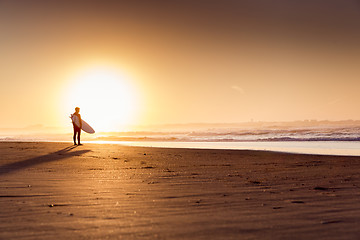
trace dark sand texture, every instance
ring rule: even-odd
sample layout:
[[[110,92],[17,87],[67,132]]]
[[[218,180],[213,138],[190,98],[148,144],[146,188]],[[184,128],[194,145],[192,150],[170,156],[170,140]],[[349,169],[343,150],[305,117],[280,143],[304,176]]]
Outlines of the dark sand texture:
[[[167,149],[88,144],[74,148],[68,143],[0,143],[0,239],[293,239],[360,239],[360,157],[319,156],[253,151]]]

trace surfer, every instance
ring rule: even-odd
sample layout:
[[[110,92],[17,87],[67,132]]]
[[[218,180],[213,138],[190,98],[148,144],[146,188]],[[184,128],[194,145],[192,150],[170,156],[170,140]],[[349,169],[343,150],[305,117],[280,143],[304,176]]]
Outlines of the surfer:
[[[79,114],[80,110],[80,108],[76,106],[75,111],[72,116],[73,116],[72,121],[73,125],[74,133],[73,137],[74,145],[83,145],[80,142],[80,136],[82,125],[81,115]],[[78,126],[74,123],[76,122],[80,123],[80,126]],[[76,138],[77,136],[78,144],[76,144],[76,143]],[[79,119],[76,119],[77,118]]]

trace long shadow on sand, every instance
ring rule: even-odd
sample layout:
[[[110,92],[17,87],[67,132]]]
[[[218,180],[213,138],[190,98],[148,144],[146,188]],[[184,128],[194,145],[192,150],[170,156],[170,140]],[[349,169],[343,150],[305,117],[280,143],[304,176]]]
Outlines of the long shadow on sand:
[[[70,151],[76,148],[78,146],[70,146],[58,151],[41,156],[32,158],[17,162],[13,163],[11,163],[0,166],[0,175],[6,174],[26,168],[40,164],[54,161],[63,160],[70,157],[79,156],[86,153],[92,151],[90,150],[86,150]]]

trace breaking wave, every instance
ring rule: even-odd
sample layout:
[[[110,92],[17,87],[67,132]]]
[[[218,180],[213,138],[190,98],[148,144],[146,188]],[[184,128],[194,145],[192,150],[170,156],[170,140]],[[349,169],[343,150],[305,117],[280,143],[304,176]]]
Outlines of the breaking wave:
[[[263,129],[259,130],[219,129],[214,129],[203,131],[179,132],[131,132],[119,134],[120,135],[114,134],[111,136],[100,136],[95,140],[124,141],[162,141],[185,142],[275,142],[306,141],[360,141],[360,127],[342,128],[327,128],[285,129]]]

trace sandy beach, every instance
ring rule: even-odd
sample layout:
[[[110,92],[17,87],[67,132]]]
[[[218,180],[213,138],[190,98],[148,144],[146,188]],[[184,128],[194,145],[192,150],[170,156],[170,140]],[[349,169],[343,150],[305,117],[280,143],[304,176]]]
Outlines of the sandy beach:
[[[170,149],[135,147],[105,144],[88,144],[81,146],[73,146],[69,143],[0,143],[0,220],[0,239],[268,239],[357,239],[360,235],[360,157],[322,156],[278,153],[261,151],[231,150]]]

